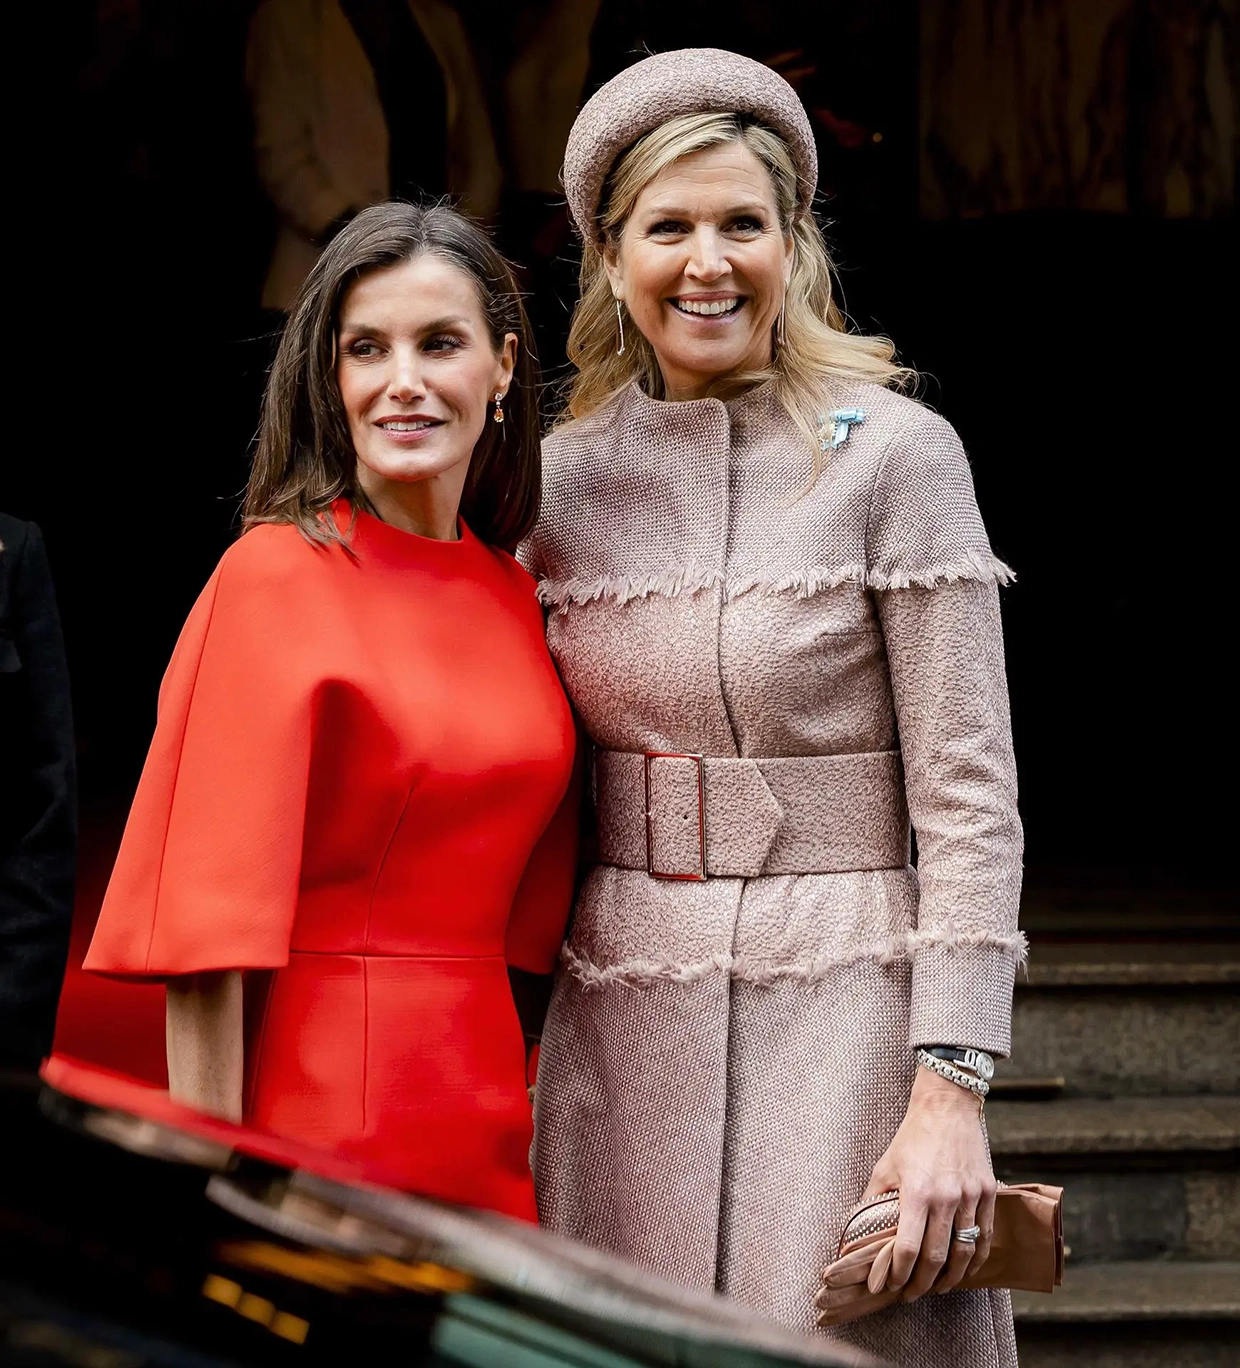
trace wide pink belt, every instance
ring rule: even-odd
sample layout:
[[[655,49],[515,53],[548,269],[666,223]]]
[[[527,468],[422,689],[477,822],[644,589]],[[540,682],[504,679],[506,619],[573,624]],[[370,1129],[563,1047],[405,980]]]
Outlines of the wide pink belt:
[[[594,781],[600,862],[675,880],[858,871],[905,867],[909,857],[909,823],[899,751],[752,759],[596,750]]]

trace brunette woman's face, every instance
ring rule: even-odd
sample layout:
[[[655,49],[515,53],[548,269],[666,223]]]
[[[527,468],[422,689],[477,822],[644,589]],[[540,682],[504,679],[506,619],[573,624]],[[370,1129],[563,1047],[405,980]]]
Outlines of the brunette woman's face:
[[[623,229],[619,250],[605,261],[612,288],[656,353],[669,399],[698,398],[714,380],[736,372],[770,365],[772,329],[782,304],[792,257],[792,242],[781,230],[771,177],[753,151],[740,140],[686,156],[671,164],[644,186]]]
[[[412,259],[366,274],[349,287],[342,300],[337,341],[337,378],[363,487],[371,491],[385,480],[406,484],[437,479],[459,491],[464,487],[470,459],[488,416],[488,400],[507,391],[513,375],[517,338],[509,333],[499,351],[495,350],[473,279],[464,271],[432,254],[424,253]]]

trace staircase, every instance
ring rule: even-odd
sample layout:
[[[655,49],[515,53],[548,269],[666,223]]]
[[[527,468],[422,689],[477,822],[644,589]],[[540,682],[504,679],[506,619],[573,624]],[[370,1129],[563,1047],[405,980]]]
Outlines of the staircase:
[[[1095,906],[1088,914],[1053,900],[1025,908],[1024,922],[1032,944],[1028,976],[1016,990],[1013,1058],[999,1066],[987,1114],[997,1175],[1004,1181],[1048,1181],[1065,1187],[1065,1285],[1051,1296],[1014,1294],[1021,1368],[1228,1368],[1240,1362],[1240,931],[1234,912],[1217,899],[1198,907]]]

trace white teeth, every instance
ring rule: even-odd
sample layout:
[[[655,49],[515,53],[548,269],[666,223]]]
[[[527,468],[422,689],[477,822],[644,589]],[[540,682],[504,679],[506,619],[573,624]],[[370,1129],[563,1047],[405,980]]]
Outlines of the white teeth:
[[[679,299],[673,301],[675,305],[680,311],[692,314],[711,316],[734,312],[742,302],[741,297],[735,297],[729,300],[703,302]]]
[[[407,422],[395,421],[378,424],[384,430],[394,432],[407,432],[423,430],[433,425],[429,420],[420,420]]]

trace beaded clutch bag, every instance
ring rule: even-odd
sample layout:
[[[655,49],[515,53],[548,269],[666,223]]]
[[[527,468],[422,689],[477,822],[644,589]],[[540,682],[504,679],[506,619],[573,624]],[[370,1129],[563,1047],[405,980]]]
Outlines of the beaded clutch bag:
[[[1049,1293],[1062,1283],[1064,1251],[1062,1228],[1062,1188],[1039,1184],[1001,1185],[996,1196],[992,1242],[989,1255],[979,1271],[959,1284],[960,1289],[1005,1288]],[[821,1326],[839,1325],[891,1305],[900,1299],[900,1291],[884,1287],[899,1220],[899,1192],[879,1194],[860,1203],[849,1216],[841,1237],[836,1260],[823,1272],[823,1287],[816,1298]]]

